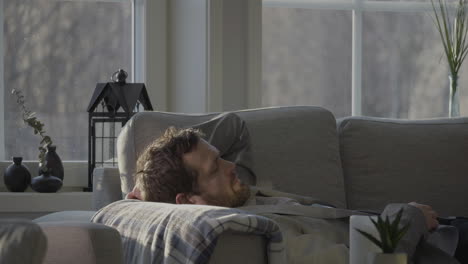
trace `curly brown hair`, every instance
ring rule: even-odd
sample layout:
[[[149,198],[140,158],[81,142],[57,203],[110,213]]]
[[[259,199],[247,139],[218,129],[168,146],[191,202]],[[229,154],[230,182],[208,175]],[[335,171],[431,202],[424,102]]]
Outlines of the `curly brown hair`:
[[[203,135],[199,130],[191,128],[183,129],[178,129],[171,127],[166,130],[164,134],[147,147],[141,156],[138,158],[136,172],[134,176],[135,184],[140,191],[142,200],[158,202],[175,203],[177,193],[198,194],[197,171],[186,166],[183,162],[183,154],[190,152],[195,148]]]

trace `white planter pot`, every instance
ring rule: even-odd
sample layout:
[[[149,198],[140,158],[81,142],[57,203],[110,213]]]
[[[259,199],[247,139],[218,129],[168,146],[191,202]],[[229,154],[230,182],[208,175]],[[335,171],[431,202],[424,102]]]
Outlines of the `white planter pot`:
[[[394,254],[382,253],[370,252],[368,256],[368,264],[407,264],[407,255],[404,253],[392,253]]]

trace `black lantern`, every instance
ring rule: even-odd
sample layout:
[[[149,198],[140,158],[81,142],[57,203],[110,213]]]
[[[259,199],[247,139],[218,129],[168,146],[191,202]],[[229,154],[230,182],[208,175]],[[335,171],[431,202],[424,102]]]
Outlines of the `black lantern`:
[[[88,158],[88,186],[84,191],[92,191],[93,175],[94,168],[99,167],[114,167],[117,165],[116,158],[116,139],[121,129],[132,116],[139,111],[142,106],[144,110],[153,110],[145,85],[142,83],[126,83],[126,79],[128,75],[124,70],[120,69],[111,76],[112,82],[97,84],[87,110],[89,114]]]

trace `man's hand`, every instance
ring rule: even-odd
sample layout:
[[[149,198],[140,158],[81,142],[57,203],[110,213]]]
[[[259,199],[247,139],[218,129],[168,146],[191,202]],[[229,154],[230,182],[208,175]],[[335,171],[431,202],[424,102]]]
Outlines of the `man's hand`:
[[[429,230],[433,230],[438,227],[439,223],[437,219],[438,215],[437,212],[434,211],[431,206],[417,203],[415,202],[410,202],[408,204],[417,208],[421,210],[424,215],[428,229]]]

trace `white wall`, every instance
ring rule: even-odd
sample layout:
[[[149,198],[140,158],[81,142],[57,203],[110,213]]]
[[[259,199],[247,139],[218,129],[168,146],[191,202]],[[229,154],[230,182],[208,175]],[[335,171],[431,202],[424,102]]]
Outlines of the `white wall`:
[[[223,103],[223,110],[235,110],[247,107],[247,77],[246,73],[247,69],[247,32],[247,0],[224,0],[223,7],[223,62]]]
[[[206,5],[206,0],[171,0],[169,6],[169,40],[168,53],[170,57],[169,64],[169,77],[170,89],[169,93],[171,110],[179,112],[205,112],[206,108],[206,102],[205,98],[207,79],[206,81],[207,55],[207,32],[206,18],[207,14]]]
[[[146,71],[144,77],[150,99],[155,110],[165,111],[169,110],[168,82],[167,79],[168,72],[167,67],[167,32],[168,28],[167,17],[168,19],[167,13],[168,7],[167,0],[147,0],[146,4],[145,25],[144,25],[146,33],[144,38],[145,43],[144,47],[146,56],[145,61],[145,65]]]
[[[159,102],[163,96],[167,96],[164,103],[154,103],[156,110],[192,113],[241,109],[255,106],[256,99],[251,97],[260,86],[260,78],[261,24],[261,0],[155,0],[166,3],[166,46],[161,45],[155,46],[149,42],[161,38],[160,34],[164,34],[163,29],[151,25],[156,20],[147,19],[147,32],[148,38],[146,47],[147,57],[147,85],[159,82],[162,86],[162,81],[156,79],[153,74],[165,72],[157,69],[163,64],[151,64],[155,58],[154,53],[166,55],[166,95],[161,88],[150,88],[150,93],[157,93]],[[148,7],[147,14],[157,14],[162,12],[154,4],[148,5],[152,1],[147,1]]]

